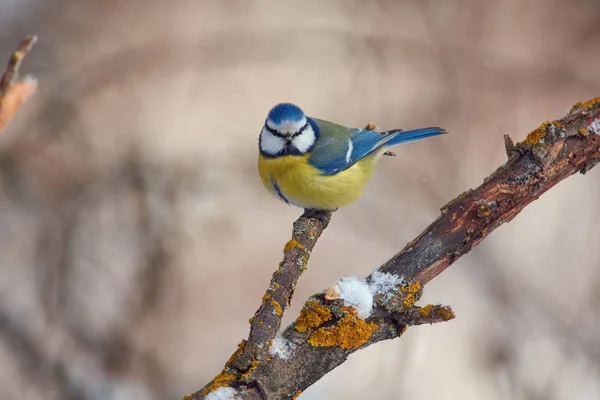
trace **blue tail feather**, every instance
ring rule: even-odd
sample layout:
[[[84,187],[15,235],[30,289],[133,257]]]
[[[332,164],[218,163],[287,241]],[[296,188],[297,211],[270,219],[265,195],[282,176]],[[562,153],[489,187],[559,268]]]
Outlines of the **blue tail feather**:
[[[423,139],[448,133],[448,130],[438,127],[429,127],[406,131],[399,131],[391,133],[390,134],[395,136],[384,144],[387,147],[393,146],[412,141]]]

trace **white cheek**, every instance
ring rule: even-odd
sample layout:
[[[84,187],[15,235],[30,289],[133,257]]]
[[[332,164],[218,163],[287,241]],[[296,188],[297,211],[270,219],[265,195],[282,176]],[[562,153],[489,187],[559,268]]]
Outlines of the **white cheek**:
[[[277,154],[282,151],[285,145],[284,139],[279,137],[275,136],[267,130],[263,129],[261,133],[260,148],[264,153],[273,155]]]
[[[315,141],[315,135],[314,131],[309,124],[302,133],[293,140],[293,144],[296,149],[301,153],[305,153],[314,145]]]

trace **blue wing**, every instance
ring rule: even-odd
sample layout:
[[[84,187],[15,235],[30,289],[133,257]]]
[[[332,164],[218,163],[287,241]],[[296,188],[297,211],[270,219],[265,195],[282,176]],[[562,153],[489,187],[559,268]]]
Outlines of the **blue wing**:
[[[383,133],[363,129],[349,128],[326,121],[311,118],[311,123],[318,132],[318,138],[307,162],[321,171],[322,175],[334,175],[350,167],[360,160],[385,146],[391,146],[407,142],[447,133],[443,128],[426,128],[409,131],[403,131],[399,130]]]

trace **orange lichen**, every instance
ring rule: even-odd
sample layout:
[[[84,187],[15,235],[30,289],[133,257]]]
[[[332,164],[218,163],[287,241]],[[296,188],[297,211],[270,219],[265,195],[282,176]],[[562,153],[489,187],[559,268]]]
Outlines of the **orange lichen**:
[[[547,127],[552,123],[548,122],[544,122],[536,129],[528,134],[527,138],[523,141],[517,144],[522,144],[533,145],[537,144],[546,136],[547,132]]]
[[[324,328],[319,328],[309,336],[308,341],[312,346],[325,347],[338,346],[344,349],[351,349],[360,347],[366,343],[378,327],[378,325],[372,322],[367,322],[357,316],[355,312],[349,312],[333,326]]]
[[[491,213],[491,211],[489,207],[485,204],[481,204],[478,208],[477,213],[478,217],[482,218],[484,217],[488,217]]]
[[[421,285],[420,282],[416,281],[408,285],[400,287],[400,291],[403,293],[410,293],[415,294],[421,289]]]
[[[245,347],[247,343],[245,339],[243,339],[238,345],[237,349],[225,364],[225,368],[226,368],[239,356],[244,352],[245,348]]]
[[[417,295],[421,289],[421,285],[419,281],[415,281],[407,285],[400,287],[400,291],[404,296],[402,302],[405,307],[413,307],[419,296]]]
[[[299,266],[301,270],[301,271],[305,271],[307,269],[308,263],[308,256],[304,255],[306,256],[302,256],[299,260]]]
[[[298,390],[294,395],[292,398],[292,400],[296,400],[300,395],[302,392],[302,390]]]
[[[270,303],[274,310],[277,314],[277,315],[281,316],[283,313],[282,307],[281,306],[277,301],[273,300],[272,299],[271,303]]]
[[[332,319],[332,314],[330,310],[315,300],[306,303],[300,313],[300,314],[295,323],[295,329],[300,332],[304,332],[313,329],[326,322]]]
[[[456,318],[454,313],[450,307],[441,307],[438,312],[446,321]]]
[[[271,293],[270,292],[266,292],[262,299],[262,303],[264,303],[268,301],[271,296]]]
[[[406,295],[403,301],[403,303],[405,307],[412,307],[415,303],[416,301],[414,295],[411,293],[410,293]]]
[[[274,290],[276,290],[281,286],[277,283],[273,283],[272,288]]]
[[[294,248],[298,248],[302,250],[304,250],[305,249],[303,245],[299,243],[296,239],[291,239],[291,240],[287,242],[283,250],[284,254],[287,253]]]
[[[235,381],[237,377],[233,374],[226,372],[224,369],[220,374],[215,377],[212,382],[208,389],[208,393],[212,392],[222,387],[229,387],[231,383]]]
[[[571,108],[570,113],[572,113],[576,108],[580,107],[589,109],[598,104],[600,104],[600,97],[596,97],[596,98],[586,101],[581,101],[577,103]]]
[[[260,360],[254,359],[251,364],[250,368],[244,373],[241,375],[241,379],[243,380],[247,380],[250,376],[253,371],[257,368],[259,361]]]
[[[426,317],[430,315],[432,310],[434,307],[434,305],[430,304],[427,305],[423,307],[418,307],[418,311],[422,316]]]
[[[436,315],[440,316],[447,321],[454,318],[455,316],[453,312],[450,307],[440,306],[435,306],[431,304],[423,307],[418,307],[417,309],[420,314],[425,317],[428,317],[432,312],[435,308]]]

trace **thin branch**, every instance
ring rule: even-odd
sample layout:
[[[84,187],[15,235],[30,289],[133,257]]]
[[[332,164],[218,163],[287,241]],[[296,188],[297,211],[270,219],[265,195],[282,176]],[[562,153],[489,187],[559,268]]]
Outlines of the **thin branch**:
[[[301,217],[294,223],[292,237],[284,247],[284,257],[278,268],[274,273],[261,305],[251,320],[251,328],[248,341],[244,343],[240,353],[230,365],[240,371],[247,371],[255,360],[267,358],[268,345],[275,337],[279,329],[283,313],[289,306],[297,282],[306,268],[310,254],[318,238],[326,227],[326,222],[331,216],[331,212],[325,212],[323,219]]]
[[[408,326],[445,321],[454,318],[451,308],[437,305],[415,306],[422,293],[422,287],[487,237],[494,229],[511,220],[525,207],[562,180],[578,172],[585,173],[600,161],[600,97],[589,101],[577,103],[565,118],[545,123],[529,134],[525,140],[515,145],[509,137],[505,136],[505,146],[509,160],[484,180],[483,184],[458,196],[443,207],[440,215],[422,234],[365,279],[343,278],[328,289],[309,298],[296,321],[276,335],[283,312],[289,303],[293,291],[317,239],[325,227],[319,219],[301,218],[295,223],[293,237],[284,249],[284,260],[274,275],[262,304],[252,321],[249,339],[241,343],[220,374],[202,389],[185,397],[186,400],[232,398],[255,399],[291,399],[345,361],[351,353],[380,341],[400,337]]]
[[[0,78],[0,132],[4,129],[12,119],[19,108],[35,91],[37,87],[37,81],[32,77],[26,77],[24,80],[16,82],[18,75],[19,69],[24,58],[37,40],[37,36],[29,36],[23,40],[17,49],[11,56],[7,66],[4,72]]]

